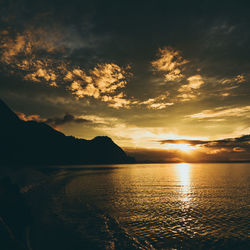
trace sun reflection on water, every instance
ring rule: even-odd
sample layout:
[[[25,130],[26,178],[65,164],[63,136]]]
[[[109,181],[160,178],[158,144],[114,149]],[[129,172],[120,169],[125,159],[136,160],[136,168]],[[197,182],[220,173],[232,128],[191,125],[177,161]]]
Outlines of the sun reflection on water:
[[[176,171],[176,175],[178,183],[179,186],[180,184],[180,193],[181,199],[185,204],[186,205],[190,205],[191,202],[190,197],[191,190],[190,183],[190,175],[191,165],[187,163],[179,163],[181,164],[177,164],[174,166]]]

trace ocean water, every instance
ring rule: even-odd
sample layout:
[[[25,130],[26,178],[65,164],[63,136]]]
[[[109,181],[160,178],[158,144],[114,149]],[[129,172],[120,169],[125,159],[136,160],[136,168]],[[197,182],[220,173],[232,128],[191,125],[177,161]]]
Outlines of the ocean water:
[[[71,166],[54,168],[52,173],[47,174],[46,169],[42,169],[47,177],[28,186],[23,187],[23,191],[30,202],[35,219],[30,232],[30,244],[33,249],[151,249],[250,249],[250,195],[250,164],[188,164],[145,164],[123,165],[89,166]]]

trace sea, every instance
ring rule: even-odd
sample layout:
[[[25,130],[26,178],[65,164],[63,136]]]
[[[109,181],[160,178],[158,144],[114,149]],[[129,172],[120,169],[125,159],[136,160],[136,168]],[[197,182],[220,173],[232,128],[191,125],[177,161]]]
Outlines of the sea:
[[[30,249],[39,250],[58,249],[62,250],[99,249],[250,249],[250,163],[235,164],[231,163],[215,164],[198,164],[180,163],[178,164],[149,164],[70,166],[43,167],[39,169],[31,169],[21,170],[11,177],[20,185],[21,191],[29,203],[33,219],[28,238]]]

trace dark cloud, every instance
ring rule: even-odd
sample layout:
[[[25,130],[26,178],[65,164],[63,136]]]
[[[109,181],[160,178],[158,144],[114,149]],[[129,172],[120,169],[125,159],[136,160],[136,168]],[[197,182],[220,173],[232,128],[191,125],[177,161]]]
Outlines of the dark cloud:
[[[80,124],[91,123],[92,121],[90,120],[78,117],[73,116],[75,115],[70,114],[66,114],[62,117],[44,118],[42,118],[38,115],[27,115],[23,113],[19,112],[16,112],[19,118],[25,121],[34,121],[47,123],[53,127],[55,127],[63,125],[70,123],[75,123]]]
[[[159,143],[164,144],[180,144],[184,143],[182,144],[197,145],[201,145],[209,143],[210,141],[193,140],[189,140],[183,139],[183,140],[179,139],[181,140],[162,140],[158,141]]]
[[[249,154],[250,152],[250,135],[245,135],[240,137],[234,138],[230,138],[219,140],[192,140],[162,140],[158,141],[159,143],[164,144],[186,144],[194,146],[196,146],[196,145],[205,147],[208,149],[223,149],[239,151],[248,151]]]
[[[184,152],[180,150],[176,149],[156,149],[134,148],[126,148],[126,152],[137,159],[142,162],[250,162],[250,135],[245,135],[237,138],[232,138],[221,140],[208,141],[194,140],[164,140],[158,141],[162,144],[186,144],[194,146],[198,146],[191,152]]]
[[[230,150],[239,151],[246,151],[249,155],[250,151],[250,135],[244,135],[244,136],[236,138],[222,139],[224,140],[211,141],[204,145],[208,148],[226,149]]]
[[[56,117],[54,118],[50,118],[45,121],[47,123],[53,126],[58,126],[70,123],[84,124],[85,123],[91,123],[91,121],[87,119],[82,118],[78,118],[71,114],[65,114],[65,116],[61,118]]]

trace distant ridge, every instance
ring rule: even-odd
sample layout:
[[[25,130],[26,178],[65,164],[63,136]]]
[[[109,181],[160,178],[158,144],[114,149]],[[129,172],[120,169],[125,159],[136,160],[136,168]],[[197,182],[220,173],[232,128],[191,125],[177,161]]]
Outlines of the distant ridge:
[[[62,133],[54,129],[45,123],[33,121],[22,121],[0,98],[0,114],[1,118],[0,127],[0,150],[1,154],[0,161],[0,165],[19,164],[32,164],[36,165],[49,164],[104,164],[127,163],[131,163],[135,162],[134,158],[127,156],[125,152],[108,137],[104,136],[98,136],[91,140],[80,139],[70,136],[66,136]]]

